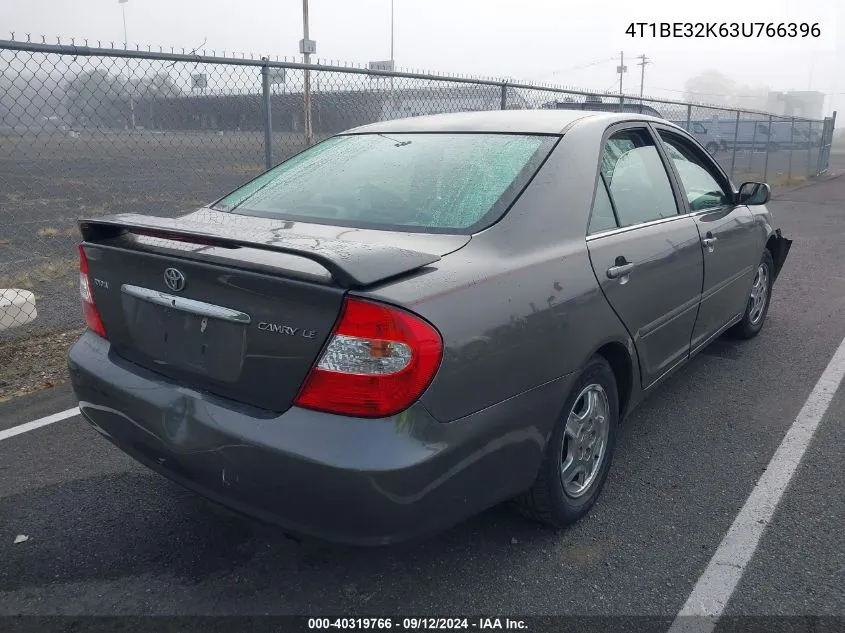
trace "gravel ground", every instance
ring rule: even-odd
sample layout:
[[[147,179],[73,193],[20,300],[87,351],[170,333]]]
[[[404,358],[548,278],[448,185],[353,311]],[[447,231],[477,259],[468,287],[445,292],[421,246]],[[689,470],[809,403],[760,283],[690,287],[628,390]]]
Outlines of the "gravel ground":
[[[66,359],[69,348],[82,332],[82,328],[75,328],[70,330],[46,334],[15,340],[0,341],[0,402],[4,402],[13,398],[65,383],[67,379],[67,370]]]

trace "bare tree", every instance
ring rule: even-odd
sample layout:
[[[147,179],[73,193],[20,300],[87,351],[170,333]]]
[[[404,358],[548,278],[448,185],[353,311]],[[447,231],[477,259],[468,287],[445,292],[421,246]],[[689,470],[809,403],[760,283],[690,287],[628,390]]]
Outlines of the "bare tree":
[[[68,82],[65,91],[65,102],[68,114],[72,122],[76,125],[100,125],[113,126],[122,124],[124,116],[120,113],[128,108],[122,108],[122,102],[128,99],[124,84],[119,77],[101,69],[94,69],[79,74]]]
[[[736,85],[733,79],[717,70],[707,70],[689,79],[685,84],[685,91],[684,96],[686,100],[694,102],[707,103],[715,105],[729,105],[735,93]]]
[[[745,84],[738,87],[735,92],[735,97],[733,103],[734,107],[758,110],[766,110],[768,105],[768,98],[770,91],[769,86],[760,84],[758,85],[749,85]]]
[[[176,97],[181,95],[182,91],[169,73],[165,71],[160,71],[151,76],[141,78],[136,84],[134,88],[135,93],[141,98],[172,97]]]

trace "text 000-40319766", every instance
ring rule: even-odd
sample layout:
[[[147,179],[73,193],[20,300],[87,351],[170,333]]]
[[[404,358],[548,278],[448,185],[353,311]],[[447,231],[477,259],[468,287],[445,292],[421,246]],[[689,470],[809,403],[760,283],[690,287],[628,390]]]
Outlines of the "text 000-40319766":
[[[453,618],[435,617],[406,617],[400,618],[378,617],[321,618],[308,618],[307,625],[308,630],[329,630],[333,629],[356,630],[452,630],[528,630],[525,620],[508,618],[475,618],[457,617]]]

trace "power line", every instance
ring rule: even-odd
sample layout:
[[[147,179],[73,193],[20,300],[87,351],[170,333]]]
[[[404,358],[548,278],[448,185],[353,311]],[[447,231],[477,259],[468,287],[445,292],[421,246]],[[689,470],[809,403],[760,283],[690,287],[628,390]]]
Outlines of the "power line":
[[[555,70],[541,75],[536,75],[537,78],[542,77],[553,76],[565,73],[588,68],[607,62],[614,61],[615,57],[610,57],[592,61],[567,68]]]

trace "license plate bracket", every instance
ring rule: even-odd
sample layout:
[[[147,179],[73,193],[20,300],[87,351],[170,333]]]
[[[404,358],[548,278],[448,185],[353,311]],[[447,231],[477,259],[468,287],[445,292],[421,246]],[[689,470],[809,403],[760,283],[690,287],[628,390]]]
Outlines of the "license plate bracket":
[[[246,324],[232,322],[170,308],[129,296],[124,295],[124,308],[128,329],[136,348],[159,364],[166,364],[216,380],[227,382],[236,382],[241,374],[246,344]]]

